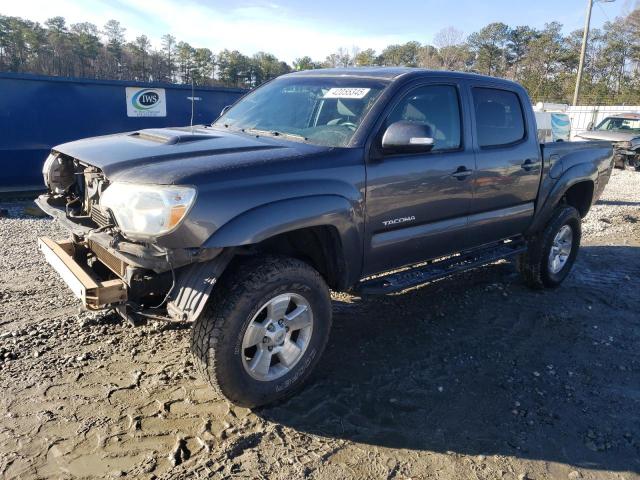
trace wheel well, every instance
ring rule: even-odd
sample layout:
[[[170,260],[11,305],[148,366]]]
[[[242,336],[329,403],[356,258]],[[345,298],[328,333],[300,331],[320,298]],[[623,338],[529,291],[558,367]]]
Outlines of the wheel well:
[[[575,184],[568,189],[564,194],[563,201],[567,204],[572,206],[577,209],[583,219],[587,215],[592,203],[594,188],[593,182],[589,181],[584,181]]]
[[[291,231],[271,237],[254,246],[259,253],[273,253],[286,255],[303,261],[309,264],[321,274],[331,289],[342,290],[346,287],[346,268],[341,241],[337,229],[332,226],[315,226]]]

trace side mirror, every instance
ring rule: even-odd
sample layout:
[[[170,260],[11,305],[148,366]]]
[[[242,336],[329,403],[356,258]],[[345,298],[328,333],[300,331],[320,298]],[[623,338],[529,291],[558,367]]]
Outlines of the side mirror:
[[[406,121],[398,121],[390,125],[386,130],[382,139],[382,148],[385,153],[417,153],[430,151],[434,145],[434,140],[431,128],[427,125]]]
[[[221,111],[220,116],[224,115],[231,107],[231,105],[226,105]]]

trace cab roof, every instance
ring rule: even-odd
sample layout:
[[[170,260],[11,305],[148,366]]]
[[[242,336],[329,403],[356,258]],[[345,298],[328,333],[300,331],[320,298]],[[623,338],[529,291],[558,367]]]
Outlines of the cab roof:
[[[345,68],[332,68],[305,70],[290,73],[283,76],[284,77],[298,76],[307,77],[354,77],[378,79],[392,81],[400,78],[441,77],[460,78],[465,79],[490,81],[494,83],[502,83],[510,86],[519,85],[515,82],[505,79],[472,73],[442,70],[430,70],[421,68],[407,67],[349,67]]]

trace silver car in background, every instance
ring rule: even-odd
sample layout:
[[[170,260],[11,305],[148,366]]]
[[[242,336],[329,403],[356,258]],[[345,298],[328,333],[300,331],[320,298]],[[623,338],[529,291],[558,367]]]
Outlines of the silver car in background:
[[[636,113],[626,113],[607,117],[595,127],[578,135],[579,138],[587,140],[604,140],[611,141],[614,147],[614,166],[618,168],[635,168],[635,170],[640,171],[640,114]]]

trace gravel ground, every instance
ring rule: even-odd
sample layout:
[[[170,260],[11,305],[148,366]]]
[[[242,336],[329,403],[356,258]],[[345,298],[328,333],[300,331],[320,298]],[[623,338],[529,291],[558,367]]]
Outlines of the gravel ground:
[[[41,234],[61,238],[66,234],[50,220],[24,215],[25,201],[1,205],[11,216],[0,224],[0,478],[33,478],[126,477],[131,478],[311,478],[336,480],[345,478],[596,479],[640,479],[640,299],[637,283],[640,272],[640,173],[616,170],[600,202],[594,207],[584,223],[583,247],[571,277],[556,291],[532,292],[523,286],[512,264],[503,262],[400,295],[371,299],[334,294],[334,328],[328,349],[306,388],[296,397],[277,406],[253,411],[235,407],[216,397],[195,372],[188,353],[189,330],[152,323],[135,329],[112,314],[78,313],[78,303],[38,253],[35,238]]]

